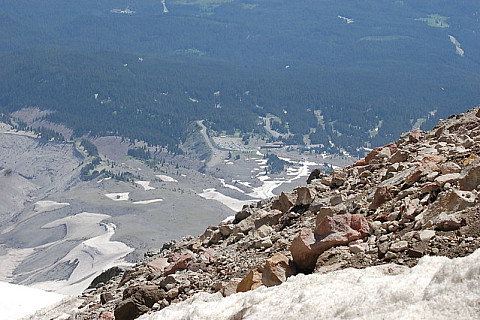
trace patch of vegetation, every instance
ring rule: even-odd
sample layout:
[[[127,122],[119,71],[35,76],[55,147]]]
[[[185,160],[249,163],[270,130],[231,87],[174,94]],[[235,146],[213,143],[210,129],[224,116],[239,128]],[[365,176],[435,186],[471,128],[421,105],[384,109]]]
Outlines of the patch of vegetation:
[[[285,166],[289,165],[289,162],[286,161],[281,159],[277,156],[274,154],[268,154],[265,156],[268,160],[267,161],[267,167],[266,169],[268,173],[273,174],[277,174],[282,172],[285,170]]]
[[[143,147],[145,148],[140,148],[128,149],[127,154],[129,156],[139,159],[144,160],[148,160],[152,158],[150,151],[147,149],[149,148]]]
[[[82,139],[80,146],[82,146],[84,148],[88,155],[93,157],[97,157],[99,156],[98,149],[93,143],[86,139]]]

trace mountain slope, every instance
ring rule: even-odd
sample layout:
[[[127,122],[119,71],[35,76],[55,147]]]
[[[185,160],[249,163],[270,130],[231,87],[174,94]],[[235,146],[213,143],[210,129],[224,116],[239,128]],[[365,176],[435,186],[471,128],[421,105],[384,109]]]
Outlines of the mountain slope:
[[[478,260],[478,252],[465,260],[428,259],[418,260],[424,256],[464,257],[472,254],[480,245],[480,211],[478,187],[480,183],[480,106],[467,112],[441,121],[430,133],[416,130],[402,136],[397,142],[375,149],[355,164],[342,169],[336,169],[329,176],[315,170],[309,178],[307,186],[297,188],[292,192],[248,206],[236,214],[235,220],[210,227],[199,237],[187,237],[178,242],[172,241],[165,244],[161,250],[152,250],[134,267],[118,275],[107,272],[98,281],[105,283],[84,292],[85,306],[77,316],[81,319],[115,314],[116,319],[132,319],[151,310],[155,311],[189,298],[199,292],[219,292],[225,296],[238,292],[254,290],[248,299],[265,299],[260,297],[275,296],[275,290],[255,289],[263,285],[270,287],[280,284],[296,273],[326,273],[351,267],[360,268],[395,263],[367,271],[346,271],[323,277],[318,274],[312,281],[328,281],[334,277],[374,277],[366,283],[378,283],[383,290],[392,290],[388,279],[371,275],[377,273],[394,273],[400,280],[416,282],[424,276],[434,280],[417,285],[424,290],[423,298],[412,293],[412,310],[424,304],[436,315],[435,307],[449,296],[443,296],[437,300],[428,298],[441,288],[434,283],[447,287],[450,296],[456,294],[451,281],[463,281],[466,300],[479,295],[471,281],[478,281],[478,268],[469,269],[465,266]],[[226,305],[242,299],[242,294],[228,300],[219,300],[218,296],[199,295],[186,302],[198,301],[199,305],[192,315],[180,307],[158,314],[167,317],[201,315],[211,311],[207,301]],[[310,278],[298,277],[279,289],[291,288],[294,292]],[[231,310],[237,316],[251,314],[252,320],[257,317],[246,301],[245,310]],[[478,313],[478,309],[467,301],[462,318]],[[438,316],[446,318],[464,306],[456,305]],[[394,306],[395,297],[381,311],[383,315]],[[346,312],[345,318],[355,318],[355,314]],[[463,266],[465,271],[454,271],[455,266]],[[423,262],[411,271],[406,268],[415,266],[419,261]],[[452,278],[445,273],[457,273]],[[365,312],[374,312],[369,306]],[[409,290],[395,286],[399,290]]]

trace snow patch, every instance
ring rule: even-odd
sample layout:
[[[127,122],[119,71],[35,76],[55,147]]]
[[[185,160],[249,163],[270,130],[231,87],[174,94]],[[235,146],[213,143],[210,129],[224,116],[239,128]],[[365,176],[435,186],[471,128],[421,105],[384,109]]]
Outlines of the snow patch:
[[[150,186],[150,181],[135,181],[135,183],[141,185],[144,189],[146,191],[151,190],[155,190],[155,188]]]
[[[109,193],[104,195],[114,201],[128,201],[129,199],[129,192],[125,192],[121,193]]]
[[[45,200],[43,201],[39,201],[34,204],[34,211],[38,213],[46,212],[55,210],[71,205],[68,203],[62,203],[53,201]]]
[[[166,182],[178,182],[177,180],[173,178],[166,175],[159,175],[161,174],[155,176],[157,177],[163,181]]]
[[[133,202],[133,204],[149,204],[163,201],[163,199],[159,199],[161,198],[158,199],[144,200]]]
[[[2,282],[0,282],[0,302],[1,318],[11,320],[20,319],[33,314],[38,310],[56,304],[66,297],[65,296],[57,293],[48,292],[33,288]]]
[[[478,319],[480,312],[478,304],[480,297],[480,249],[470,256],[451,260],[445,257],[423,257],[417,266],[412,268],[391,264],[360,269],[351,268],[325,274],[299,275],[290,278],[282,285],[269,288],[264,287],[244,293],[239,293],[223,298],[220,293],[212,294],[200,293],[185,301],[173,305],[155,313],[141,316],[139,320],[194,319],[199,320],[242,319],[246,320],[291,319],[313,320],[318,319],[424,319],[428,320],[441,319]]]
[[[225,195],[219,192],[214,188],[210,188],[208,189],[204,189],[202,193],[198,194],[203,198],[209,200],[215,200],[220,202],[229,208],[236,212],[240,211],[245,204],[249,204],[256,201],[257,200],[239,200]]]

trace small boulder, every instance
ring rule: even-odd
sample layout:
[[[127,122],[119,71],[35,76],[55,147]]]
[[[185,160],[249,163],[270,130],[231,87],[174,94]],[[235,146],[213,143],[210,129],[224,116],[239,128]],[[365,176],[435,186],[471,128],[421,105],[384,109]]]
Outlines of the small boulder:
[[[296,187],[295,190],[297,197],[295,204],[296,205],[307,206],[311,204],[315,196],[315,193],[313,188],[305,187]]]
[[[281,284],[281,283],[285,282],[288,277],[294,274],[294,271],[290,265],[289,259],[284,255],[280,253],[276,253],[276,254],[267,260],[264,266],[262,273],[262,282],[265,286],[269,287]]]
[[[288,193],[282,192],[278,198],[272,202],[272,206],[271,208],[275,210],[279,210],[283,213],[287,212],[293,207],[296,202],[297,198],[296,193]]]
[[[439,215],[432,221],[434,225],[436,230],[445,231],[451,231],[456,230],[460,228],[462,224],[462,219],[459,215],[455,214],[448,214],[444,212],[443,212]]]
[[[472,165],[468,167],[462,171],[461,176],[459,180],[459,185],[461,190],[471,191],[477,188],[480,184],[480,165],[476,164],[478,165]]]
[[[187,269],[188,265],[189,262],[193,259],[193,255],[189,253],[184,253],[186,254],[178,254],[173,257],[173,261],[164,269],[164,275],[169,275],[174,273],[178,270],[185,269]]]
[[[164,290],[157,287],[157,286],[140,285],[126,288],[123,293],[123,299],[116,307],[114,313],[116,320],[129,320],[134,319],[149,311],[156,302],[165,298],[166,294]]]
[[[257,270],[251,270],[247,275],[247,276],[240,281],[236,289],[236,292],[246,292],[250,290],[254,290],[262,285],[262,273],[260,269],[255,269]]]
[[[380,186],[382,187],[377,187],[374,194],[373,199],[369,207],[371,210],[375,210],[379,208],[382,204],[392,199],[393,197],[389,190],[388,186]]]
[[[309,273],[314,269],[317,259],[321,252],[317,252],[313,247],[316,242],[313,232],[309,229],[302,229],[299,234],[292,242],[290,247],[290,251],[292,255],[295,265],[300,272],[305,272]]]
[[[282,216],[282,211],[278,210],[270,210],[268,211],[261,209],[255,213],[254,218],[254,226],[257,230],[260,226],[265,225],[270,225],[270,226],[278,224],[280,219]]]

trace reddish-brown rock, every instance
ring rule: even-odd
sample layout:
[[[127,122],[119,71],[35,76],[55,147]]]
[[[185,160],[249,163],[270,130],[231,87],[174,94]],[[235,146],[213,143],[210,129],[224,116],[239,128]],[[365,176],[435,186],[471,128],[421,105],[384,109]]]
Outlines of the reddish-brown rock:
[[[303,206],[311,204],[315,196],[315,193],[313,188],[305,187],[299,187],[295,189],[297,196],[296,203],[294,204],[299,205],[303,205]]]
[[[188,264],[193,258],[193,257],[190,253],[186,253],[184,254],[179,254],[174,256],[172,260],[173,260],[164,270],[164,275],[174,274],[177,270],[186,269],[187,269],[188,265]]]
[[[296,202],[296,194],[294,193],[286,193],[282,192],[278,198],[278,199],[274,200],[272,204],[272,209],[280,210],[283,214],[287,212],[293,207]]]
[[[237,287],[236,292],[245,292],[250,290],[254,290],[262,285],[262,274],[261,270],[257,269],[250,271],[245,278],[241,280]]]
[[[374,149],[369,153],[367,155],[365,158],[365,163],[370,164],[374,162],[378,162],[379,159],[384,158],[390,158],[398,149],[396,144],[395,143],[391,143],[386,145],[378,147]]]
[[[294,274],[294,271],[290,265],[289,259],[284,255],[280,253],[276,253],[276,254],[267,260],[264,266],[262,273],[262,283],[268,287],[278,285],[286,281],[288,277]]]
[[[370,209],[375,210],[381,206],[384,203],[392,199],[392,196],[389,191],[387,186],[383,186],[381,187],[377,187],[375,191],[373,199],[369,207]]]
[[[311,272],[315,266],[317,258],[321,252],[317,252],[313,247],[316,243],[314,235],[311,229],[302,229],[299,234],[292,242],[290,247],[290,251],[292,255],[294,263],[297,268],[299,272]]]

